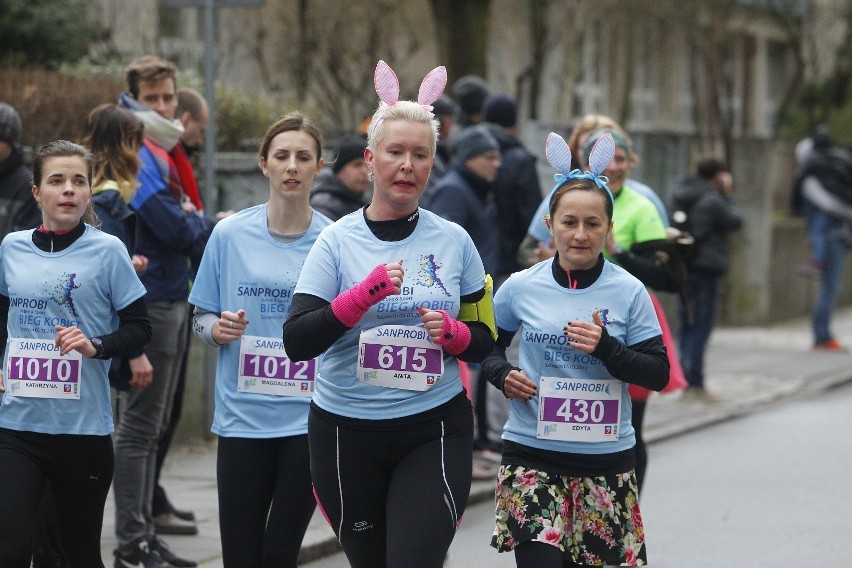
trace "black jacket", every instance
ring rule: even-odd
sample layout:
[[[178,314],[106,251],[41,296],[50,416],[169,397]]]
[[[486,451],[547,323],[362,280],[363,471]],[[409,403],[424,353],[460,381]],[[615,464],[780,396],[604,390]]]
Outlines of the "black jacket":
[[[727,240],[727,233],[739,229],[743,220],[741,211],[732,199],[716,190],[705,180],[697,176],[689,176],[681,179],[673,194],[670,210],[673,214],[681,210],[687,214],[687,230],[695,239],[694,252],[687,262],[688,269],[720,275],[728,271],[729,261],[729,248]]]
[[[42,217],[32,193],[33,178],[31,170],[24,165],[23,154],[20,148],[15,147],[8,159],[0,163],[0,239],[10,232],[26,229],[34,228],[40,225]]]
[[[516,257],[518,249],[526,234],[531,220],[542,200],[542,195],[536,168],[536,157],[527,150],[513,134],[496,124],[485,123],[498,142],[501,153],[501,164],[492,187],[497,211],[497,227],[499,231],[500,247],[500,274],[509,275],[524,268],[517,263]]]
[[[317,177],[311,190],[310,201],[311,207],[323,214],[333,221],[361,208],[365,205],[362,196],[352,192],[330,169],[324,169]]]

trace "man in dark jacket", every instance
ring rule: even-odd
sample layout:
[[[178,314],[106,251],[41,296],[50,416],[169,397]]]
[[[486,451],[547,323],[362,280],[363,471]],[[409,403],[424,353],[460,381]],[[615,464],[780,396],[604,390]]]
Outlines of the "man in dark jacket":
[[[462,226],[469,234],[482,260],[487,275],[499,274],[500,252],[499,234],[495,229],[497,214],[492,192],[492,185],[497,175],[501,160],[498,142],[484,124],[467,127],[459,136],[449,172],[435,186],[434,194],[426,207],[435,213]],[[476,452],[496,454],[496,446],[500,441],[500,436],[490,440],[489,435],[491,421],[488,415],[488,392],[493,390],[479,374],[479,366],[471,363],[470,368],[473,391],[472,395],[477,429],[474,445]],[[492,470],[474,461],[474,478],[494,477]]]
[[[679,346],[681,361],[689,386],[685,395],[713,399],[704,388],[704,354],[714,325],[719,295],[720,278],[728,271],[729,261],[728,233],[741,228],[743,215],[731,197],[732,183],[731,175],[720,161],[706,158],[697,165],[697,176],[686,176],[674,191],[671,207],[673,225],[687,229],[695,238],[694,253],[687,262],[688,270],[687,282],[688,310],[681,306],[681,325]]]
[[[820,126],[811,137],[801,141],[795,149],[800,165],[794,188],[794,212],[805,215],[811,255],[805,274],[818,276],[820,280],[819,288],[812,312],[812,327],[814,339],[814,349],[843,352],[848,349],[837,341],[831,329],[832,312],[842,287],[847,252],[852,245],[852,159],[846,151],[834,145],[827,127]]]
[[[0,238],[13,231],[37,227],[41,221],[41,214],[32,195],[32,172],[24,163],[23,151],[20,146],[21,120],[17,111],[10,105],[0,102]]]
[[[462,226],[469,234],[479,253],[487,274],[498,274],[500,258],[498,234],[495,230],[496,211],[491,190],[501,160],[498,142],[484,125],[468,127],[460,136],[449,173],[437,184],[434,194],[427,207],[435,213]]]
[[[147,291],[145,299],[154,334],[142,357],[129,361],[133,376],[149,375],[150,386],[141,390],[132,390],[122,394],[120,419],[115,438],[115,468],[113,489],[116,505],[116,565],[145,567],[196,566],[196,562],[176,557],[155,533],[151,507],[158,449],[170,421],[184,353],[188,347],[188,296],[192,265],[198,264],[213,227],[213,221],[204,214],[192,167],[180,140],[186,129],[175,116],[178,106],[177,69],[171,62],[155,56],[143,56],[133,61],[125,70],[128,91],[120,96],[119,105],[130,109],[145,125],[145,140],[140,152],[139,185],[130,204],[136,215],[136,253],[145,255],[149,261],[148,269],[139,275]],[[195,525],[188,522],[190,532]]]
[[[362,137],[355,135],[344,135],[336,146],[336,157],[330,168],[324,169],[317,177],[311,192],[310,201],[311,207],[335,221],[344,216],[363,207],[365,203],[364,196],[370,186],[364,153],[367,143]]]
[[[516,136],[517,120],[517,105],[507,94],[496,94],[488,97],[483,104],[482,119],[500,145],[501,163],[493,186],[493,190],[497,212],[497,225],[500,241],[500,269],[495,278],[498,285],[513,273],[524,268],[519,265],[516,259],[518,248],[526,235],[527,229],[542,199],[542,195],[536,168],[536,157],[523,146]]]

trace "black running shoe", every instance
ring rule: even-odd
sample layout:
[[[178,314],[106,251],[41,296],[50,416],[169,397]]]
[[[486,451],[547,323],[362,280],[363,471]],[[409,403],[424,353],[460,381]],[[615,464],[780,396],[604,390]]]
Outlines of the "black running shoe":
[[[148,541],[142,539],[122,549],[114,550],[115,560],[114,568],[171,568],[169,564],[165,562],[158,552],[150,548]]]
[[[150,548],[157,553],[170,567],[185,568],[192,568],[197,566],[197,562],[181,558],[174,554],[168,547],[164,541],[155,536],[149,542]]]

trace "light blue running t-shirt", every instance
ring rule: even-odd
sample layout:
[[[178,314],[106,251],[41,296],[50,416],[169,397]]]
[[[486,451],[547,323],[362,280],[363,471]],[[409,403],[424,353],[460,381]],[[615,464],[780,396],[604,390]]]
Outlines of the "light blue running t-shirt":
[[[242,211],[219,222],[208,241],[189,299],[190,303],[202,309],[218,314],[226,310],[235,312],[244,308],[249,323],[243,338],[220,347],[217,364],[214,419],[211,430],[216,434],[224,437],[271,438],[306,434],[311,385],[309,374],[317,362],[303,363],[284,360],[285,350],[282,338],[283,324],[288,315],[296,283],[306,255],[322,230],[332,221],[314,210],[309,229],[298,240],[287,243],[277,241],[268,233],[266,203]],[[241,362],[245,376],[239,378]]]
[[[550,377],[604,380],[613,378],[599,359],[569,346],[562,328],[570,321],[592,321],[592,312],[597,309],[608,334],[629,346],[661,335],[661,330],[649,296],[641,282],[620,267],[605,261],[602,273],[596,282],[584,289],[570,289],[560,286],[552,276],[552,261],[545,261],[512,275],[499,289],[495,296],[495,314],[498,327],[508,331],[521,333],[518,365],[532,381],[539,385],[542,376]],[[539,414],[539,395],[528,401],[510,400],[510,414],[501,437],[530,447],[555,451],[592,454],[612,453],[628,449],[635,445],[635,436],[631,423],[631,404],[626,383],[621,392],[618,440],[602,442],[583,442],[537,439],[537,422]]]
[[[359,338],[362,331],[385,325],[423,326],[416,308],[443,309],[456,318],[460,305],[460,297],[483,289],[485,278],[484,268],[472,240],[462,227],[421,208],[415,231],[404,240],[391,242],[379,240],[368,228],[362,209],[347,215],[323,232],[308,255],[295,291],[316,296],[330,302],[341,292],[361,281],[378,265],[403,260],[404,278],[401,294],[389,296],[369,309],[354,328],[350,329],[327,350],[320,364],[314,401],[319,407],[338,415],[362,419],[391,419],[427,411],[448,401],[462,391],[456,357],[444,356],[444,373],[430,390],[418,391],[378,386],[359,381],[355,376],[359,355]]]
[[[11,345],[17,340],[33,339],[55,341],[56,325],[79,327],[88,338],[110,334],[118,328],[118,312],[145,295],[145,289],[135,272],[124,244],[117,238],[87,225],[83,234],[67,249],[52,254],[38,249],[32,241],[33,229],[7,234],[0,247],[0,293],[10,298],[7,331],[8,335],[3,365],[5,393],[0,410],[0,427],[16,430],[53,434],[108,435],[114,430],[108,376],[109,361],[82,357],[80,363],[79,398],[46,398],[35,396],[15,396],[16,387],[10,388]],[[68,363],[55,359],[41,344],[42,356],[37,351],[26,357],[16,357],[16,377],[39,379],[16,384],[18,389],[38,384],[43,390],[73,389],[75,380],[67,375]],[[18,341],[19,346],[26,349],[37,342]]]

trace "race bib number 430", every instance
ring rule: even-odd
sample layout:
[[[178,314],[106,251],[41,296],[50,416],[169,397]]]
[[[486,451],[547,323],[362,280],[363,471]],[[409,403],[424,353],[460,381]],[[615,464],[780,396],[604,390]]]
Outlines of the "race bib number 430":
[[[443,351],[441,347],[430,342],[426,329],[419,326],[386,325],[363,331],[360,335],[357,378],[364,383],[391,388],[419,391],[430,390],[440,379],[443,372]]]
[[[8,394],[12,396],[69,399],[80,399],[82,355],[76,351],[72,351],[64,356],[60,354],[54,340],[11,338],[8,357]]]
[[[617,379],[597,380],[545,377],[541,377],[539,392],[539,414],[537,428],[537,438],[578,442],[603,442],[617,440],[620,417],[620,408],[623,383]]]

